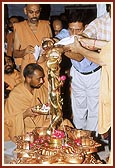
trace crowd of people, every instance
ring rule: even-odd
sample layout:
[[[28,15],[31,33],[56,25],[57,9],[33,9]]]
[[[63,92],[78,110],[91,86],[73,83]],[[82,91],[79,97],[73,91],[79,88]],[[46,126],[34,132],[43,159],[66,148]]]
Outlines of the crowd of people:
[[[51,22],[50,20],[40,20],[41,5],[37,4],[27,4],[24,8],[24,12],[27,17],[27,19],[17,16],[9,17],[7,23],[7,30],[5,26],[4,37],[4,141],[13,140],[14,136],[24,134],[24,132],[32,131],[36,127],[47,127],[50,122],[50,117],[46,115],[40,115],[36,113],[33,113],[32,108],[33,107],[40,103],[39,100],[44,104],[48,103],[48,82],[47,61],[47,57],[45,52],[42,48],[43,41],[46,39],[50,39],[54,41],[54,43],[59,41],[65,38],[74,36],[74,43],[63,46],[62,59],[60,66],[60,76],[65,74],[66,78],[61,89],[61,95],[63,99],[62,111],[63,115],[63,119],[67,119],[65,123],[78,129],[94,131],[95,135],[108,140],[108,144],[111,151],[111,136],[110,132],[112,123],[111,118],[111,113],[112,109],[111,104],[112,69],[111,64],[112,60],[111,45],[112,47],[111,36],[111,4],[106,5],[107,12],[105,12],[102,16],[98,17],[91,22],[87,24],[86,17],[84,12],[72,12],[66,20],[66,22],[62,20],[58,17]],[[40,50],[36,54],[36,48]]]

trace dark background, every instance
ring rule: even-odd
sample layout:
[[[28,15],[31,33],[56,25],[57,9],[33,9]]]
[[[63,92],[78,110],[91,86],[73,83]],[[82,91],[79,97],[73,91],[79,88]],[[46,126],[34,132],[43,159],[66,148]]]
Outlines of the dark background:
[[[71,12],[77,11],[76,12],[80,10],[80,11],[84,10],[86,15],[88,19],[88,22],[92,21],[97,15],[97,11],[96,4],[92,4],[88,3],[90,4],[41,4],[42,8],[40,19],[44,19],[48,20],[49,18],[49,20],[56,16],[62,14],[60,13],[64,13],[68,16]],[[13,16],[11,15],[23,16],[25,19],[26,17],[24,14],[23,9],[25,4],[4,4],[4,16],[5,20],[4,20],[6,23],[7,17]]]

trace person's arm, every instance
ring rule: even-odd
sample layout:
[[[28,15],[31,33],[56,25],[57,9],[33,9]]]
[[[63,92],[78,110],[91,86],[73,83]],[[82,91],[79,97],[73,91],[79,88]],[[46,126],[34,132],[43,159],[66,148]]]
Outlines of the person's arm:
[[[14,40],[14,47],[13,54],[14,58],[22,58],[27,54],[33,54],[34,52],[35,51],[33,46],[29,45],[24,49],[22,50],[20,50],[21,46],[21,44],[20,44],[18,36],[16,32],[15,31]]]
[[[73,59],[79,62],[83,60],[84,58],[84,56],[79,53],[77,53],[70,51],[68,51],[63,54],[69,58]]]
[[[86,49],[81,46],[79,48],[75,48],[78,49],[77,52],[83,55],[89,60],[92,62],[93,62],[102,66],[104,64],[102,60],[100,59],[101,55],[100,53],[89,50]]]
[[[78,40],[84,48],[88,48],[87,49],[95,51],[96,50],[100,50],[105,44],[106,46],[107,41],[93,39],[87,38],[81,38],[83,37],[79,38]]]
[[[36,113],[38,112],[33,112],[32,108],[30,108],[26,109],[26,110],[23,114],[23,119],[25,119],[27,117],[34,117],[40,114]]]
[[[72,52],[81,54],[82,55],[91,61],[97,64],[102,65],[104,64],[100,58],[101,57],[101,53],[95,52],[87,49],[81,46],[81,45],[77,39],[77,37],[75,37],[75,39],[74,43],[67,46],[65,47],[67,48],[72,51]],[[104,41],[104,42],[101,41],[101,46],[102,44],[103,43],[103,46],[108,43]],[[75,60],[77,60],[75,56],[74,54],[73,57],[68,57],[71,58]],[[98,44],[99,46],[98,42],[97,40],[96,45]]]

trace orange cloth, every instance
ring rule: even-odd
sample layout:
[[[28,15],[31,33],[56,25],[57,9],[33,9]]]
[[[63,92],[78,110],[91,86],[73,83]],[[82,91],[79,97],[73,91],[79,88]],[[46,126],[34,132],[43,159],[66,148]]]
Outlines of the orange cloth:
[[[14,32],[10,32],[12,33],[8,33],[6,37],[7,39],[7,54],[8,56],[12,56],[13,51],[13,47],[14,37]]]
[[[6,141],[11,139],[12,141],[14,137],[14,136],[21,135],[28,131],[32,131],[35,127],[39,127],[48,126],[49,124],[49,118],[47,121],[47,115],[39,115],[32,119],[29,117],[28,117],[23,120],[23,114],[26,110],[27,109],[39,104],[37,97],[41,98],[40,99],[44,104],[48,102],[48,90],[43,85],[41,88],[37,89],[34,90],[34,94],[33,95],[25,88],[23,83],[21,83],[18,85],[11,91],[9,96],[6,101],[4,110],[4,138]]]
[[[4,82],[5,82],[10,86],[6,89],[12,90],[14,87],[15,86],[22,81],[21,80],[20,72],[16,71],[18,70],[13,70],[15,71],[11,74],[4,74]]]
[[[111,83],[112,77],[112,68],[113,68],[111,63],[112,61],[111,44],[111,42],[107,42],[109,43],[104,47],[103,48],[100,54],[100,61],[101,61],[107,65],[102,66],[101,78],[100,89],[99,106],[99,113],[98,117],[99,115],[98,124],[98,130],[100,134],[106,133],[109,129],[111,126],[111,99],[112,81]]]
[[[20,43],[21,46],[20,49],[21,50],[25,49],[28,45],[32,45],[34,48],[36,45],[40,46],[42,42],[43,38],[47,37],[48,38],[52,37],[52,34],[50,26],[49,21],[43,20],[39,20],[38,26],[36,34],[33,33],[28,24],[26,20],[24,21],[19,23],[15,23],[14,26],[14,32],[16,32],[18,36]],[[33,54],[28,54],[26,55],[22,58],[16,58],[15,61],[17,65],[21,65],[21,71],[23,71],[24,67],[28,64],[33,62],[37,62],[36,61]]]

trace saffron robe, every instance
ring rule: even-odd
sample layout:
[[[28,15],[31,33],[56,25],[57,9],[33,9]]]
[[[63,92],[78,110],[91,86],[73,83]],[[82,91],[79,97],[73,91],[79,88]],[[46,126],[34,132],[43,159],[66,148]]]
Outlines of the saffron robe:
[[[112,76],[113,70],[112,61],[113,57],[112,59],[111,46],[111,42],[108,42],[108,44],[102,48],[100,59],[100,61],[102,61],[105,65],[102,66],[101,78],[100,89],[99,104],[98,127],[98,132],[101,134],[103,134],[107,132],[111,126],[112,119],[112,115],[111,110],[112,110],[111,106],[112,102],[111,96],[112,92],[111,93],[112,87]]]
[[[26,49],[25,48],[29,45],[30,45],[34,47],[37,46],[35,45],[41,46],[43,38],[48,38],[52,37],[52,34],[50,26],[49,21],[43,20],[39,20],[38,26],[36,34],[33,33],[28,24],[26,20],[18,23],[16,23],[14,25],[14,32],[16,32],[20,42],[20,50]],[[21,65],[21,71],[23,74],[23,70],[26,65],[30,63],[36,62],[36,61],[33,54],[28,54],[26,55],[22,58],[17,58],[15,59],[16,65]],[[15,50],[19,50],[19,48],[14,48]]]
[[[12,33],[8,33],[6,39],[7,37],[7,54],[8,56],[12,56],[13,52],[13,48],[14,38],[14,32],[10,32]]]
[[[20,72],[16,71],[18,70],[13,70],[15,71],[11,74],[4,74],[4,82],[5,82],[10,86],[6,89],[11,90],[15,87],[13,86],[15,86],[22,81],[21,80]]]
[[[14,136],[22,135],[26,132],[32,131],[35,127],[40,127],[47,126],[49,125],[49,118],[48,121],[48,125],[47,124],[47,115],[39,115],[33,118],[27,117],[24,120],[23,118],[23,114],[26,110],[27,109],[35,106],[39,104],[38,98],[38,96],[42,103],[48,103],[48,89],[47,91],[46,87],[42,86],[38,89],[35,89],[33,95],[25,88],[24,83],[20,83],[11,91],[5,103],[4,112],[4,139],[7,140],[13,140]]]

